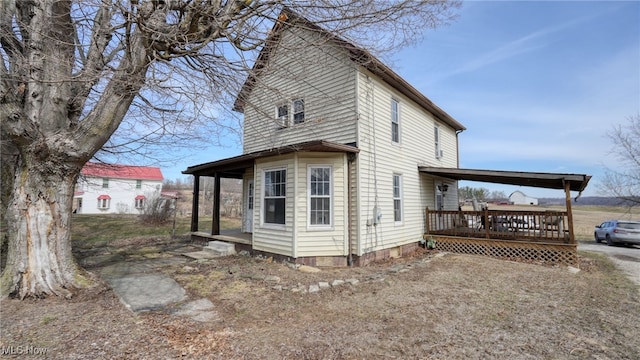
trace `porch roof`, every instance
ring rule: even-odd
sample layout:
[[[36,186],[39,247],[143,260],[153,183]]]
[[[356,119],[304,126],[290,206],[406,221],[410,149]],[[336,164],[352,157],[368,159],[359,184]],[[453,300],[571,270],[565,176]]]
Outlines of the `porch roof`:
[[[357,147],[335,143],[323,140],[316,140],[260,151],[241,155],[188,167],[186,170],[182,171],[183,174],[189,174],[201,176],[212,176],[218,173],[221,177],[232,178],[242,178],[245,169],[253,166],[255,160],[261,158],[280,155],[295,152],[332,152],[355,153],[360,152]]]
[[[449,168],[422,166],[418,166],[419,171],[431,175],[453,179],[505,184],[556,189],[565,189],[565,184],[569,183],[569,190],[583,192],[592,176],[581,174],[550,173],[489,170],[471,169]]]

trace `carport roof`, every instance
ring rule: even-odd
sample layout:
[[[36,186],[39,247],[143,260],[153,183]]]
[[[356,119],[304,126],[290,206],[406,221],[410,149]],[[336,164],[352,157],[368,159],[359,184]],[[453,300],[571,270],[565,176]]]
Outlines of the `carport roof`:
[[[183,174],[189,174],[201,176],[214,176],[217,172],[221,177],[236,178],[242,178],[245,169],[252,167],[256,159],[261,158],[280,155],[295,152],[332,152],[355,153],[359,152],[359,149],[353,146],[340,144],[322,140],[316,140],[255,152],[188,167],[186,170],[182,171]]]
[[[581,174],[549,173],[490,170],[471,169],[449,168],[422,166],[418,166],[419,171],[431,175],[457,180],[464,180],[515,185],[565,190],[565,183],[569,183],[569,190],[583,192],[592,176]]]

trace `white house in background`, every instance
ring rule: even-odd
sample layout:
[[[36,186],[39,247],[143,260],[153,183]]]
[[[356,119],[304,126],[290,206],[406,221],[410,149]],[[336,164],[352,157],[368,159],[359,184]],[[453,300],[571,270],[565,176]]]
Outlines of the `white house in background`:
[[[538,205],[538,199],[536,198],[530,197],[520,191],[515,191],[509,195],[509,200],[512,204],[517,205]]]
[[[277,255],[310,265],[331,265],[364,264],[372,260],[401,255],[418,247],[425,231],[425,208],[457,210],[457,181],[433,175],[421,169],[458,167],[458,134],[466,128],[432,102],[388,67],[367,52],[292,13],[286,12],[279,17],[235,103],[234,109],[244,114],[243,155],[188,167],[183,173],[195,176],[194,189],[197,193],[200,176],[241,178],[244,185],[243,237],[220,236],[215,213],[211,233],[197,229],[198,199],[194,197],[192,237],[234,241],[255,251]]]
[[[161,195],[163,177],[160,168],[152,167],[97,163],[89,162],[83,168],[75,190],[74,201],[74,212],[82,214],[140,214],[148,198]]]

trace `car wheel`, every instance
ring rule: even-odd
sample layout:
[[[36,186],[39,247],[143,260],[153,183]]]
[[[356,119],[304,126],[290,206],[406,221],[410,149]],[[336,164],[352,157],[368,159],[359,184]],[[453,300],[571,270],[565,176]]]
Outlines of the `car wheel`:
[[[598,237],[597,233],[594,233],[594,236],[596,243],[601,243],[601,239]]]
[[[613,246],[614,244],[614,243],[611,238],[609,234],[607,234],[606,237],[606,242],[608,246]]]

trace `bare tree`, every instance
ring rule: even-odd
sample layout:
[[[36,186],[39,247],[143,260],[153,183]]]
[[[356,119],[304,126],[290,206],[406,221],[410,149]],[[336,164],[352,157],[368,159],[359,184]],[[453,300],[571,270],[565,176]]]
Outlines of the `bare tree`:
[[[628,117],[628,123],[625,125],[617,124],[607,135],[613,145],[611,153],[618,162],[615,168],[607,167],[604,177],[600,185],[601,192],[606,195],[617,198],[624,204],[632,207],[640,205],[640,114],[635,114],[637,115]]]
[[[220,121],[228,116],[220,112],[231,107],[215,105],[229,103],[250,71],[252,62],[278,16],[285,8],[354,43],[373,50],[387,50],[419,40],[425,28],[435,27],[450,20],[460,2],[439,0],[315,0],[311,1],[193,0],[82,0],[0,0],[0,112],[2,139],[2,215],[8,226],[8,253],[0,284],[0,296],[71,295],[73,290],[86,284],[86,275],[75,263],[71,254],[70,231],[74,184],[83,165],[93,157],[121,152],[155,156],[154,148],[186,142],[193,147],[199,134],[210,141],[216,140],[215,131],[238,130],[238,123]]]

